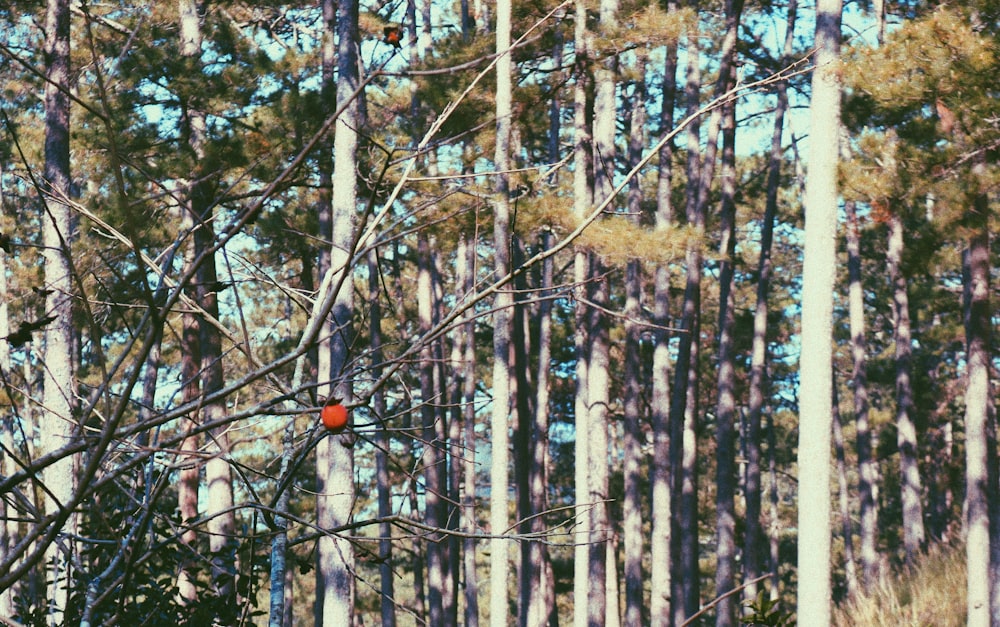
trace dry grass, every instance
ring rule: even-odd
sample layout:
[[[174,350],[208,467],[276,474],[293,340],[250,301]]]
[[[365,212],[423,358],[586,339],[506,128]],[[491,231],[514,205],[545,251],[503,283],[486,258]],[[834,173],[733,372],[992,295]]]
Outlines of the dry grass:
[[[851,601],[842,604],[834,610],[833,625],[847,627],[879,626],[894,627],[958,627],[966,623],[966,578],[964,546],[933,547],[924,558],[913,567],[889,576]]]

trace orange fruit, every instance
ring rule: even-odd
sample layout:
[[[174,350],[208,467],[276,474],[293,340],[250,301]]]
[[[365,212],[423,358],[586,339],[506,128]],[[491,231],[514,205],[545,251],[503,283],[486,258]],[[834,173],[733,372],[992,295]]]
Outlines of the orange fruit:
[[[333,433],[340,433],[347,427],[349,414],[348,409],[339,403],[323,406],[321,413],[321,420],[324,426]]]

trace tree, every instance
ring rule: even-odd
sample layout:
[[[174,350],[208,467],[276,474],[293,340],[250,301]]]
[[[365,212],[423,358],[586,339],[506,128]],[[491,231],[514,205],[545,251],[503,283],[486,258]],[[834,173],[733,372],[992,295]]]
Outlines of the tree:
[[[802,345],[800,363],[799,407],[800,411],[798,511],[798,620],[803,625],[829,625],[831,612],[830,535],[830,446],[832,411],[832,298],[836,266],[837,184],[837,151],[830,148],[839,142],[840,86],[835,64],[839,56],[841,0],[820,0],[817,5],[814,63],[810,109],[809,173],[806,182],[805,209],[805,239],[802,284]]]
[[[508,624],[508,541],[503,536],[508,527],[508,468],[509,462],[508,435],[511,401],[510,382],[513,376],[510,366],[512,293],[507,289],[502,289],[496,294],[493,330],[493,404],[491,424],[492,437],[490,481],[491,500],[490,509],[490,525],[493,538],[490,543],[490,624],[496,627]],[[494,166],[497,171],[494,196],[494,235],[495,277],[502,281],[511,271],[510,249],[510,193],[509,172],[511,168],[510,147],[512,117],[511,2],[503,0],[496,6],[496,51],[497,55],[496,138]]]
[[[75,488],[77,457],[61,451],[80,434],[74,410],[77,395],[74,364],[73,299],[74,290],[70,247],[73,237],[71,225],[70,122],[70,8],[67,0],[48,0],[46,12],[46,56],[44,168],[42,229],[43,235],[46,300],[45,317],[53,319],[45,328],[43,402],[46,409],[40,416],[38,455],[59,454],[59,459],[45,470],[42,480],[45,492],[44,511],[51,525],[43,542],[47,563],[51,569],[47,577],[50,605],[49,624],[56,625],[72,619],[68,613],[71,592],[74,586],[75,537],[78,521],[74,511],[78,497]]]
[[[335,295],[332,310],[319,345],[318,381],[321,395],[349,402],[353,395],[351,376],[351,353],[353,342],[354,293],[351,273],[354,254],[357,189],[357,158],[359,130],[363,124],[357,92],[361,86],[358,67],[358,2],[341,2],[336,5],[337,49],[337,103],[340,113],[334,127],[334,165],[329,284]],[[350,521],[355,501],[354,482],[353,435],[347,434],[323,438],[317,446],[317,480],[316,521],[322,532],[316,553],[317,589],[316,625],[351,625],[355,598],[354,574],[355,564],[354,549],[350,540],[341,536],[339,529]],[[331,15],[331,8],[324,6],[325,15]]]

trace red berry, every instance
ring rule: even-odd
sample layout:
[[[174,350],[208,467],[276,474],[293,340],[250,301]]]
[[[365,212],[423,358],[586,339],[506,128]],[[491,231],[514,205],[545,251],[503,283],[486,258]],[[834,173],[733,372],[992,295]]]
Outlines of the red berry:
[[[341,404],[338,403],[324,406],[321,411],[321,419],[324,426],[333,433],[340,433],[347,427],[349,414],[347,408]]]

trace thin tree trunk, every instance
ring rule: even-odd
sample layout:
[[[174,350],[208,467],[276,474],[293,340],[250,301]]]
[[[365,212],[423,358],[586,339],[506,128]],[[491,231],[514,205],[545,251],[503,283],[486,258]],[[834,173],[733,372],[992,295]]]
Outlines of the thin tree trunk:
[[[385,520],[392,514],[391,491],[391,479],[389,473],[389,461],[390,441],[386,425],[384,421],[387,409],[385,395],[382,389],[378,387],[372,397],[372,410],[381,424],[377,437],[377,446],[375,454],[378,510],[379,518]],[[379,525],[379,544],[378,548],[381,603],[380,604],[380,619],[383,627],[395,627],[396,623],[393,570],[392,524],[384,522]],[[377,250],[373,249],[368,255],[369,305],[369,326],[372,367],[371,377],[376,380],[381,377],[383,360],[381,323],[382,315],[380,296],[378,257]]]
[[[618,617],[609,613],[613,606],[608,597],[609,579],[615,572],[608,567],[611,533],[607,502],[609,494],[608,419],[610,352],[608,322],[604,313],[609,304],[610,292],[607,280],[602,279],[606,269],[595,254],[591,259],[588,281],[592,281],[592,299],[595,305],[589,309],[588,324],[590,355],[587,384],[588,404],[589,498],[591,509],[588,582],[588,622],[592,625],[615,625]],[[594,157],[593,197],[595,202],[602,202],[613,191],[616,159],[615,141],[617,114],[616,90],[617,56],[610,55],[595,66],[594,87],[593,143]],[[601,0],[599,7],[599,31],[611,30],[617,26],[618,0]]]
[[[8,499],[0,499],[0,564],[15,564],[13,550],[19,538],[18,511]],[[0,476],[10,476],[14,471],[16,464],[12,456],[15,449],[14,431],[15,412],[6,410],[0,418]],[[5,338],[10,334],[9,315],[9,298],[7,276],[7,253],[0,249],[0,336]],[[15,602],[20,586],[13,585],[0,591],[0,615],[15,617]],[[5,382],[11,373],[10,344],[3,340],[0,344],[0,374]],[[4,220],[6,213],[3,176],[4,164],[0,159],[0,220]]]
[[[642,498],[640,486],[643,470],[647,465],[642,449],[643,440],[641,399],[642,391],[641,334],[642,330],[641,321],[642,269],[639,259],[631,259],[626,266],[626,277],[624,377],[624,459],[623,466],[625,495],[622,510],[622,528],[624,551],[625,608],[624,622],[627,626],[643,624],[643,559]],[[640,78],[635,82],[629,124],[628,164],[630,168],[635,166],[641,158],[645,141],[645,109],[646,89],[644,80]],[[641,215],[643,194],[638,179],[634,178],[629,182],[628,211],[634,223],[639,224]],[[643,77],[647,57],[640,53],[634,62],[638,77]]]
[[[856,443],[859,471],[858,483],[860,519],[859,530],[862,579],[867,587],[878,581],[880,570],[880,560],[877,548],[878,524],[877,498],[878,480],[876,463],[872,451],[872,435],[869,420],[869,410],[865,340],[864,300],[861,271],[860,237],[855,203],[845,202],[849,289],[848,303],[851,344]]]
[[[588,408],[589,342],[585,301],[589,271],[588,254],[581,249],[575,252],[574,265],[575,322],[574,329],[576,387],[574,405],[575,435],[575,472],[574,481],[576,504],[574,526],[574,627],[589,627],[589,605],[587,601],[589,589],[589,544],[591,534],[589,472],[590,461],[588,432],[589,428]],[[579,218],[587,214],[593,200],[593,160],[591,126],[593,115],[592,84],[590,78],[587,19],[587,4],[582,0],[577,0],[574,41],[575,54],[574,121],[574,155],[573,188],[574,212]]]
[[[756,301],[754,311],[746,429],[745,506],[746,521],[743,556],[743,582],[753,582],[761,576],[764,553],[764,535],[761,526],[762,485],[761,480],[761,424],[764,405],[767,368],[767,353],[768,299],[773,268],[772,249],[774,225],[777,209],[783,153],[782,140],[785,114],[788,107],[787,83],[779,82],[777,88],[777,98],[769,157],[764,214],[761,227],[760,255],[757,268]],[[783,66],[791,59],[797,13],[797,1],[789,0],[786,17],[786,34],[783,53]],[[748,583],[744,591],[744,601],[754,601],[758,595],[758,584]]]
[[[696,520],[697,491],[695,470],[696,448],[695,425],[697,369],[698,341],[698,314],[700,307],[701,258],[700,243],[691,243],[685,257],[686,275],[676,362],[670,407],[670,452],[672,483],[671,574],[671,603],[674,624],[681,624],[697,610],[699,573],[697,561]],[[687,128],[687,164],[686,219],[699,237],[703,234],[704,216],[698,209],[698,178],[701,168],[700,124],[692,122]],[[696,35],[689,35],[685,95],[688,116],[699,110],[700,72],[700,57]]]
[[[214,254],[204,254],[214,243],[213,214],[213,188],[201,166],[206,153],[207,131],[206,116],[198,103],[188,103],[188,142],[196,161],[195,179],[188,191],[188,208],[194,221],[193,241],[195,258],[199,260],[196,275],[195,297],[204,313],[198,324],[198,337],[200,352],[200,391],[202,395],[213,394],[224,387],[221,334],[211,321],[219,318],[217,273]],[[205,465],[205,483],[208,487],[205,508],[212,566],[212,587],[220,602],[220,621],[231,622],[236,617],[236,561],[235,516],[231,469],[227,458],[229,453],[228,432],[224,426],[210,430],[206,451],[212,455]],[[198,8],[192,0],[179,0],[181,54],[199,68],[202,49],[202,38]],[[225,401],[221,399],[203,405],[201,420],[206,423],[222,420],[226,414]]]
[[[504,627],[509,619],[508,595],[508,541],[501,536],[509,526],[508,494],[509,439],[508,435],[511,398],[510,382],[512,375],[510,368],[511,322],[513,295],[509,289],[502,289],[497,294],[495,301],[493,340],[493,411],[491,423],[490,526],[494,535],[490,542],[490,622],[493,627]],[[512,103],[512,63],[509,51],[511,36],[511,0],[500,0],[496,7],[496,51],[500,56],[496,64],[497,81],[496,94],[496,141],[494,163],[497,172],[494,207],[495,277],[505,277],[510,271],[510,221],[509,182]]]
[[[733,289],[733,278],[735,270],[736,208],[735,138],[736,134],[735,103],[728,103],[724,108],[722,125],[723,147],[721,168],[720,253],[719,289],[718,394],[716,418],[717,460],[716,521],[716,597],[721,597],[716,608],[716,627],[731,627],[736,624],[736,595],[722,596],[733,590],[736,584],[736,557],[737,550],[735,500],[737,473],[735,456],[736,384],[734,336],[735,319]]]
[[[839,407],[837,383],[835,377],[832,383],[833,398],[832,403],[832,434],[836,460],[840,519],[844,545],[844,558],[846,589],[848,598],[853,598],[858,590],[858,583],[853,545],[853,527],[850,514],[849,499],[849,492],[845,456],[844,438]]]
[[[475,311],[470,310],[463,327],[463,417],[464,435],[462,513],[462,528],[468,535],[476,532],[478,527],[475,512],[476,468],[475,402],[476,390]],[[469,627],[479,627],[478,578],[476,568],[476,540],[470,535],[464,540],[463,565],[465,581],[465,624]],[[455,272],[462,277],[461,283],[464,294],[469,294],[474,290],[476,250],[474,238],[464,234],[461,240],[458,251],[461,272]]]
[[[437,436],[438,410],[440,403],[434,381],[435,357],[434,352],[435,342],[426,342],[421,351],[419,375],[420,379],[421,399],[420,411],[423,430],[423,452],[421,456],[421,464],[424,470],[424,520],[431,529],[440,529],[443,525],[442,509],[443,503],[442,495],[444,462],[441,451],[444,444]],[[444,605],[445,566],[440,535],[434,532],[427,537],[426,550],[428,621],[430,625],[439,625],[444,623]],[[433,311],[434,307],[432,246],[426,235],[421,235],[418,245],[418,263],[417,294],[419,325],[422,337],[427,337],[433,325]]]
[[[670,271],[664,263],[655,269],[653,315],[655,326],[653,333],[655,345],[653,350],[651,419],[653,447],[651,487],[651,521],[650,556],[652,565],[650,575],[650,624],[654,627],[666,627],[671,621],[670,595],[671,587],[671,522],[672,518],[671,497],[670,442],[670,353],[668,328],[669,320]],[[666,229],[673,223],[672,190],[672,176],[673,142],[666,142],[660,151],[659,158],[655,223],[657,229]],[[664,67],[663,101],[659,119],[661,135],[672,131],[676,91],[677,43],[667,45]],[[676,4],[671,2],[668,9],[676,11]]]
[[[45,328],[43,399],[45,410],[39,417],[39,456],[59,450],[77,437],[77,427],[72,413],[76,395],[73,357],[72,302],[72,284],[69,246],[71,241],[70,172],[70,8],[67,0],[48,0],[45,27],[45,67],[44,213],[41,219],[43,232],[45,289],[49,291],[45,304],[45,315],[55,317]],[[46,551],[49,610],[49,624],[58,625],[64,622],[72,586],[77,516],[70,515],[64,527],[64,541],[50,544]],[[45,486],[44,510],[49,516],[71,504],[76,487],[74,479],[77,455],[63,457],[44,470],[42,480]]]
[[[913,392],[911,382],[912,342],[907,287],[907,279],[902,270],[903,239],[904,235],[902,217],[893,212],[889,221],[888,261],[893,293],[893,318],[894,326],[897,447],[899,452],[903,534],[906,562],[912,565],[924,548],[925,540],[922,500],[922,485],[918,463],[918,446],[914,412]]]
[[[336,273],[333,285],[339,285],[327,327],[319,347],[317,368],[320,394],[350,403],[353,393],[349,364],[349,355],[353,337],[352,318],[354,305],[350,263],[355,232],[358,134],[362,121],[357,100],[349,100],[360,84],[357,52],[358,2],[339,2],[336,9],[337,47],[337,106],[343,110],[334,127],[334,171],[331,213],[332,217],[332,232],[330,252],[330,271]],[[353,545],[344,538],[333,534],[320,537],[316,552],[317,584],[316,625],[327,627],[352,625],[354,612],[354,579],[355,561]],[[338,436],[331,435],[322,439],[316,448],[317,486],[317,524],[322,531],[349,523],[355,498],[353,451],[353,435],[346,433]],[[324,0],[324,16],[333,16],[333,9]]]
[[[997,617],[992,615],[992,594],[997,584],[991,558],[991,504],[997,501],[996,476],[991,476],[991,460],[996,454],[991,431],[993,418],[991,410],[990,375],[991,314],[989,294],[989,233],[988,226],[989,204],[986,195],[980,194],[975,197],[969,220],[972,229],[965,257],[965,296],[967,383],[965,398],[966,474],[967,624],[971,627],[986,627],[997,623]]]
[[[800,423],[798,458],[798,617],[800,625],[828,626],[831,617],[830,526],[830,449],[832,410],[832,300],[836,268],[837,186],[837,151],[830,148],[839,144],[840,82],[836,63],[839,57],[841,0],[818,0],[815,36],[815,52],[810,111],[809,173],[806,181],[804,254],[802,288],[802,340],[799,389]]]

